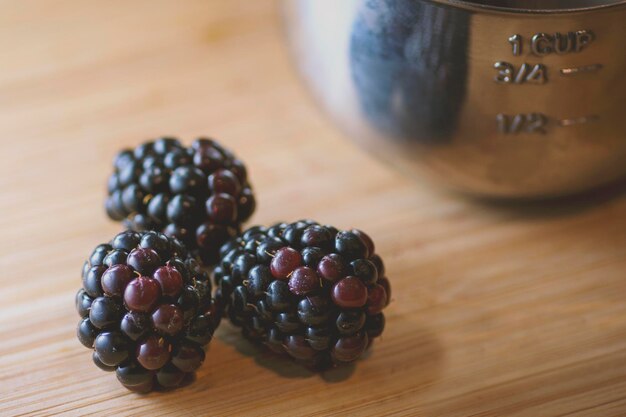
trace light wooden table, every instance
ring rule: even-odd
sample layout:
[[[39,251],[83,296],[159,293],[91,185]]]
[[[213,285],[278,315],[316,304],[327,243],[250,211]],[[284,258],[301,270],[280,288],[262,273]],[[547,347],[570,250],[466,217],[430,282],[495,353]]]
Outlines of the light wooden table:
[[[104,415],[181,416],[358,415],[381,416],[626,416],[626,201],[624,190],[613,189],[555,205],[489,206],[410,182],[353,147],[314,106],[291,67],[283,41],[276,4],[266,1],[84,1],[4,0],[0,12],[0,125],[2,138],[0,180],[0,415]],[[80,282],[81,265],[93,246],[114,236],[120,226],[106,219],[102,207],[105,182],[115,150],[161,134],[176,134],[188,142],[197,135],[212,135],[229,145],[248,163],[260,203],[254,223],[310,217],[342,227],[358,226],[370,232],[386,262],[395,292],[384,337],[355,368],[312,375],[293,364],[256,351],[227,323],[220,328],[196,382],[183,390],[139,396],[124,390],[112,375],[94,368],[89,352],[75,340],[76,314],[72,300]]]

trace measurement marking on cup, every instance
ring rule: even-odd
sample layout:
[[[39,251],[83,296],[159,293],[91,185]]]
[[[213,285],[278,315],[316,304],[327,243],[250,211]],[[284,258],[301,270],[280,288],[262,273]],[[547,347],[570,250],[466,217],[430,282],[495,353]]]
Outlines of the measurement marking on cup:
[[[511,46],[513,56],[522,56],[524,49],[524,44],[526,43],[531,54],[538,56],[545,56],[551,54],[555,54],[562,55],[570,53],[578,53],[589,46],[595,39],[594,33],[590,30],[578,30],[565,33],[556,32],[554,33],[536,33],[532,35],[529,42],[526,42],[524,37],[519,34],[514,34],[507,39]]]
[[[522,84],[526,83],[535,84],[543,84],[547,82],[547,68],[542,64],[533,64],[523,63],[518,69],[511,63],[503,61],[499,61],[494,64],[494,68],[497,72],[494,81],[498,83],[511,84]]]
[[[548,118],[544,114],[538,113],[534,113],[510,115],[500,113],[496,116],[496,120],[498,131],[504,134],[533,133],[546,134],[545,128],[548,122]]]
[[[558,127],[566,127],[573,126],[595,121],[600,117],[596,115],[592,115],[575,118],[561,119],[554,119],[542,113],[524,113],[509,115],[501,113],[496,116],[496,123],[498,132],[502,134],[513,135],[522,133],[539,134],[543,134],[547,133],[546,128],[554,124]]]
[[[591,116],[578,117],[580,118],[563,119],[558,121],[559,126],[564,127],[572,126],[586,123],[596,121],[600,118],[596,115],[589,115]]]
[[[596,39],[595,33],[590,30],[578,30],[564,33],[556,32],[551,34],[542,32],[536,33],[530,37],[530,41],[521,34],[515,34],[507,38],[514,57],[522,56],[525,49],[525,43],[528,47],[527,54],[542,57],[552,54],[561,55],[581,52],[590,46]],[[498,61],[494,63],[494,68],[497,72],[494,81],[501,84],[544,84],[548,82],[548,67],[542,63],[527,63],[516,64],[505,61]],[[559,71],[562,76],[568,76],[580,74],[597,72],[603,68],[603,64],[592,64],[580,66],[561,68]]]
[[[586,73],[598,71],[602,69],[604,65],[600,64],[591,64],[593,65],[588,65],[576,67],[566,68],[561,69],[560,72],[563,75],[574,75],[582,73]]]

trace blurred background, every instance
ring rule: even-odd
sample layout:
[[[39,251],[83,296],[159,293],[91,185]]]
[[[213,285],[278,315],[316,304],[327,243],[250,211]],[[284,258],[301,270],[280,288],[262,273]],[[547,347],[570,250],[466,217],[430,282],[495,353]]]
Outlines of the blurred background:
[[[290,218],[294,205],[306,195],[325,195],[300,207],[301,216],[320,216],[336,210],[324,201],[330,199],[345,205],[337,197],[343,188],[333,180],[338,173],[356,179],[359,166],[333,160],[333,154],[352,149],[351,145],[335,139],[339,136],[315,111],[299,83],[287,55],[276,2],[167,1],[122,3],[42,2],[13,2],[2,18],[1,123],[5,130],[2,175],[7,191],[2,199],[13,206],[26,205],[36,212],[22,212],[20,220],[46,212],[65,219],[69,210],[79,209],[71,222],[109,234],[119,226],[107,221],[101,209],[105,181],[115,152],[158,136],[175,135],[188,143],[197,136],[211,136],[221,141],[246,161],[254,159],[250,166],[257,190],[264,194],[258,213],[271,213],[274,218]],[[321,160],[309,150],[325,150],[328,158]],[[60,222],[50,226],[63,233],[68,227]],[[357,162],[365,163],[370,159],[356,154]],[[7,214],[16,217],[17,213],[7,206]],[[308,187],[298,185],[305,180]]]

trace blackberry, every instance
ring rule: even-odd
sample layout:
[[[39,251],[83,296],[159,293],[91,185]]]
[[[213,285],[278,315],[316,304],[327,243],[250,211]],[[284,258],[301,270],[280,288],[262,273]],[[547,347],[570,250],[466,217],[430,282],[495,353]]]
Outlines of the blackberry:
[[[285,354],[308,366],[319,369],[354,361],[371,345],[373,339],[382,334],[385,322],[382,310],[390,303],[390,284],[386,277],[382,260],[375,252],[374,242],[363,232],[358,230],[342,231],[307,220],[290,224],[280,223],[267,228],[258,226],[249,229],[242,235],[224,244],[220,250],[221,260],[212,273],[217,287],[216,302],[224,307],[231,322],[242,329],[244,336],[267,347],[274,352]]]
[[[108,197],[105,204],[106,212],[111,219],[123,222],[127,228],[137,231],[158,230],[181,241],[209,267],[217,261],[221,245],[238,234],[242,224],[252,215],[257,204],[248,179],[247,170],[241,161],[215,141],[208,139],[196,139],[190,148],[183,147],[178,140],[171,138],[162,138],[155,141],[146,142],[133,150],[122,150],[114,159],[114,171],[108,182]],[[111,256],[110,262],[117,262],[118,254]]]
[[[77,331],[78,340],[93,351],[93,362],[102,369],[116,372],[119,381],[131,391],[147,392],[155,388],[174,388],[189,379],[205,358],[204,351],[220,321],[220,312],[211,296],[211,283],[208,276],[177,240],[155,231],[141,232],[127,231],[117,235],[110,243],[97,246],[83,268],[83,286],[76,295],[76,307],[81,318]]]

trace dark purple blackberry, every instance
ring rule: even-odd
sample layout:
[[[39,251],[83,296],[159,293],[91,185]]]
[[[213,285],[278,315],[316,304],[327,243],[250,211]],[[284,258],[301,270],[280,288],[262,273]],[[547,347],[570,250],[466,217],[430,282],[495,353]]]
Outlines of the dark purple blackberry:
[[[117,235],[110,243],[97,246],[83,268],[83,286],[75,297],[76,308],[81,318],[77,331],[78,340],[87,347],[93,349],[93,362],[104,370],[115,371],[120,382],[131,391],[147,392],[156,387],[173,388],[189,379],[205,358],[204,350],[220,321],[221,313],[211,295],[211,283],[208,276],[177,240],[155,231],[143,232],[127,231]]]
[[[271,351],[287,354],[296,360],[314,368],[323,368],[356,360],[383,331],[385,322],[382,311],[389,303],[390,290],[381,258],[375,254],[374,242],[360,230],[341,231],[306,220],[289,224],[281,223],[268,227],[254,227],[223,245],[220,251],[221,260],[213,272],[214,281],[219,288],[216,294],[216,303],[224,306],[232,323],[240,327],[247,338],[266,345]]]
[[[224,243],[238,234],[242,225],[254,212],[256,203],[247,175],[247,170],[241,161],[215,141],[208,139],[196,139],[190,148],[184,148],[178,140],[171,138],[163,138],[140,145],[133,150],[123,150],[114,159],[114,172],[108,181],[108,196],[105,206],[110,219],[123,222],[129,229],[137,231],[158,230],[171,237],[175,237],[183,243],[208,266],[215,264],[219,258],[219,249]],[[109,262],[118,262],[118,255],[111,255]]]

